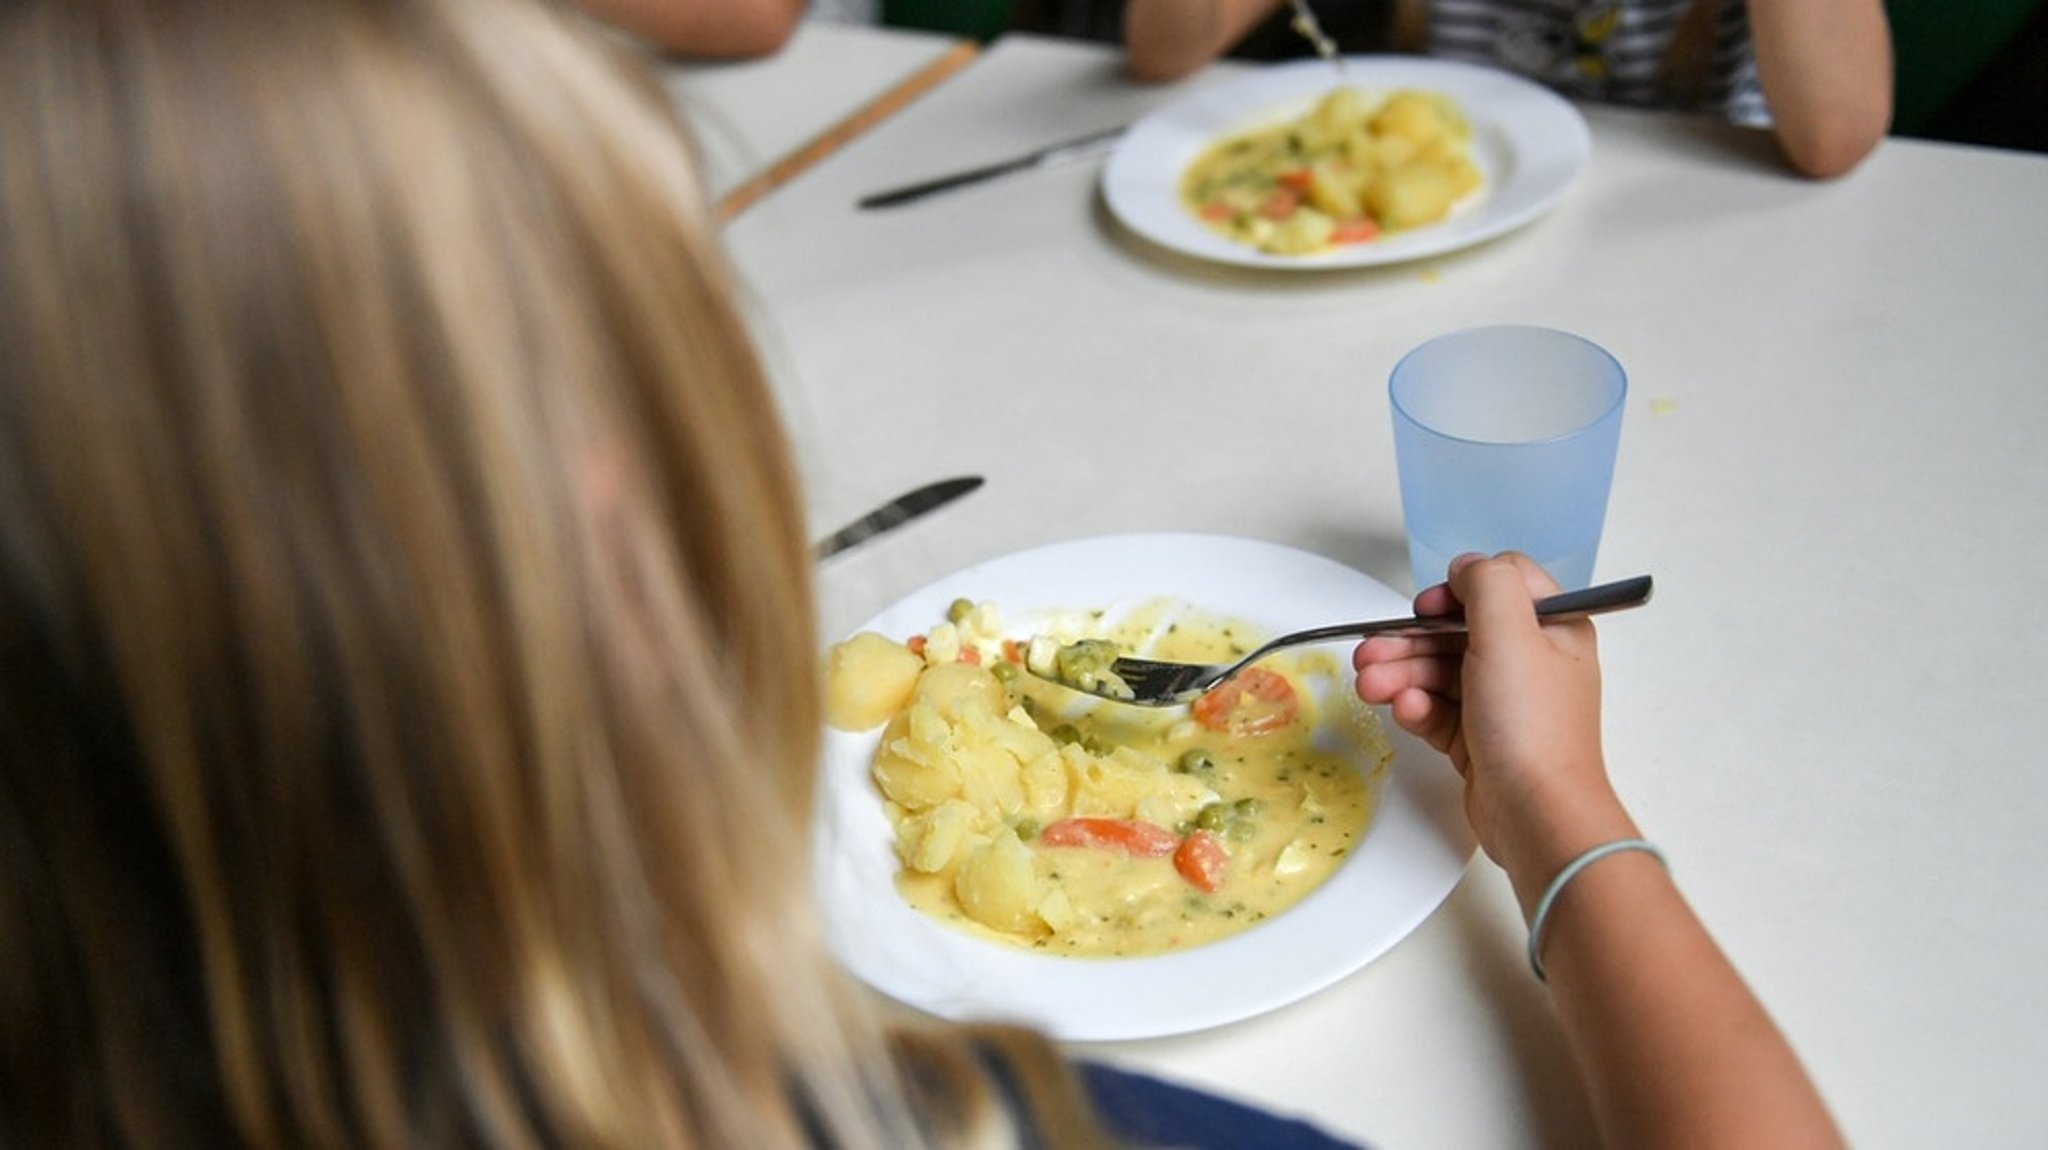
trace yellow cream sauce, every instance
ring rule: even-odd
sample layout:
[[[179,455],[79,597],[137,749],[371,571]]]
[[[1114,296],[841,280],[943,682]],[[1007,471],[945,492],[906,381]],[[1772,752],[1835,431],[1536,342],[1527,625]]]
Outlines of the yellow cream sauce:
[[[1337,658],[1328,651],[1276,655],[1258,665],[1285,675],[1302,703],[1298,715],[1286,726],[1254,734],[1212,730],[1191,719],[1187,708],[1160,710],[1102,703],[1026,674],[1006,676],[1005,687],[1047,732],[1068,724],[1084,743],[1132,748],[1174,765],[1190,750],[1207,750],[1214,766],[1189,772],[1209,785],[1226,811],[1255,804],[1257,813],[1233,815],[1212,831],[1230,854],[1224,879],[1216,892],[1205,892],[1178,873],[1172,856],[1149,858],[1098,847],[1049,846],[1038,840],[1033,826],[1018,828],[1042,881],[1064,893],[1073,910],[1071,924],[1033,938],[996,931],[968,918],[944,877],[902,872],[897,883],[904,896],[926,914],[976,935],[1047,953],[1094,958],[1154,955],[1218,940],[1282,913],[1328,879],[1356,846],[1373,812],[1373,778],[1392,755],[1376,717],[1344,688],[1328,692],[1341,703],[1320,714],[1316,697],[1340,676]],[[1228,620],[1189,618],[1185,608],[1164,604],[1135,612],[1105,634],[1125,650],[1156,658],[1200,662],[1234,661],[1263,638]],[[1188,822],[1167,829],[1183,836],[1197,828]]]

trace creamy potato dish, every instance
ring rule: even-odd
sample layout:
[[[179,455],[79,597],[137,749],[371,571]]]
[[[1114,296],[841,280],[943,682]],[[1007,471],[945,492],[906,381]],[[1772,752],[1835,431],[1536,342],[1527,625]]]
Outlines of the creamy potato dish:
[[[827,661],[827,719],[842,730],[883,729],[871,772],[895,836],[899,891],[925,914],[970,932],[1047,953],[1095,957],[1159,954],[1230,935],[1286,910],[1341,866],[1370,821],[1374,778],[1393,753],[1373,713],[1344,690],[1321,690],[1339,681],[1340,663],[1329,651],[1274,656],[1186,708],[1151,710],[1104,702],[1040,679],[1024,670],[1026,638],[1005,637],[995,606],[959,600],[944,621],[906,642],[864,632],[832,648]],[[1153,657],[1211,662],[1247,651],[1257,638],[1232,621],[1199,616],[1182,605],[1158,601],[1111,622],[1083,611],[1053,622],[1060,644],[1098,640]]]
[[[1205,150],[1184,173],[1180,189],[1183,206],[1207,227],[1235,241],[1277,254],[1309,254],[1378,239],[1384,233],[1436,223],[1482,185],[1482,175],[1470,156],[1470,129],[1461,109],[1449,95],[1415,90],[1399,90],[1377,100],[1352,87],[1329,91],[1307,114],[1225,138]]]

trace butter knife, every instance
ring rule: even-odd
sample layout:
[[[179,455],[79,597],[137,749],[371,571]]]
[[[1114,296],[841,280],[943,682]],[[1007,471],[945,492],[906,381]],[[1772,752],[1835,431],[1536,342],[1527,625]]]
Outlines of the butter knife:
[[[967,476],[940,481],[923,486],[898,497],[862,516],[814,545],[814,557],[821,559],[834,555],[952,501],[978,488],[984,482],[980,476]]]
[[[1011,173],[1024,171],[1069,160],[1085,158],[1106,152],[1125,131],[1119,127],[1050,145],[1008,160],[869,195],[857,201],[858,208],[869,209],[897,206]]]

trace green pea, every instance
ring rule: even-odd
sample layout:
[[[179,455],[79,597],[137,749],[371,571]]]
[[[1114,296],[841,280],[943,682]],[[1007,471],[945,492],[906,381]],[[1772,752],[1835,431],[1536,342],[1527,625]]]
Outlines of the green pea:
[[[1232,806],[1233,814],[1248,818],[1255,817],[1262,812],[1263,805],[1257,798],[1248,797],[1237,800]]]
[[[1005,686],[1009,686],[1015,682],[1018,676],[1018,671],[1016,665],[1006,660],[998,659],[994,664],[991,670],[996,679]]]
[[[974,608],[974,603],[969,599],[962,597],[952,601],[947,608],[946,617],[948,621],[957,625],[966,619]]]
[[[1207,772],[1213,770],[1216,765],[1214,758],[1209,751],[1201,748],[1194,748],[1182,753],[1176,765],[1176,769],[1183,773]]]
[[[1209,803],[1201,809],[1196,818],[1196,825],[1201,829],[1213,831],[1223,829],[1227,821],[1227,812],[1223,803]]]

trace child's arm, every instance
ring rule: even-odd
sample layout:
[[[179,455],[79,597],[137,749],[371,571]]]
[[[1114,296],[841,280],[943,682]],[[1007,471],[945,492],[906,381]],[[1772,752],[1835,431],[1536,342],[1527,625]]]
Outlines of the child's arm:
[[[1841,1137],[1790,1047],[1692,912],[1655,856],[1629,849],[1593,861],[1563,888],[1544,921],[1540,955],[1563,1028],[1584,1073],[1605,1141],[1615,1145],[1839,1146]],[[1593,627],[1587,620],[1538,624],[1531,600],[1557,586],[1524,556],[1487,560],[1463,557],[1452,565],[1450,583],[1417,596],[1418,613],[1442,613],[1464,605],[1470,636],[1369,640],[1357,649],[1358,694],[1368,702],[1390,705],[1396,722],[1446,752],[1465,779],[1465,808],[1483,848],[1506,872],[1527,915],[1566,866],[1592,847],[1640,836],[1609,782],[1601,749],[1599,672]]]
[[[807,7],[807,0],[723,0],[707,3],[696,0],[578,0],[581,6],[595,16],[640,36],[661,49],[688,57],[737,59],[767,56],[779,51],[794,32]]]
[[[1177,80],[1196,71],[1232,47],[1280,5],[1284,0],[1128,0],[1123,18],[1127,67],[1136,78],[1150,83]]]
[[[1882,0],[1748,0],[1748,15],[1760,83],[1772,115],[1779,142],[1792,166],[1804,175],[1825,179],[1847,173],[1875,148],[1890,126],[1893,96],[1893,58],[1888,24]]]

